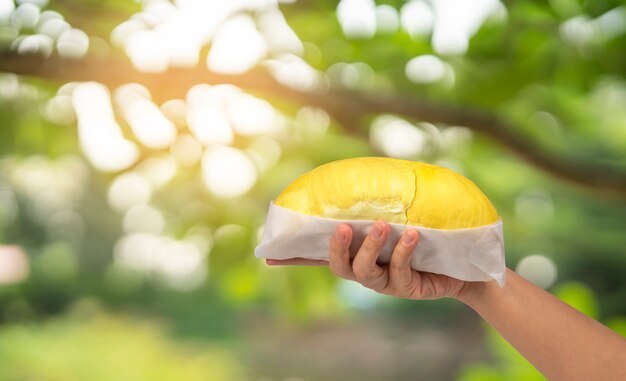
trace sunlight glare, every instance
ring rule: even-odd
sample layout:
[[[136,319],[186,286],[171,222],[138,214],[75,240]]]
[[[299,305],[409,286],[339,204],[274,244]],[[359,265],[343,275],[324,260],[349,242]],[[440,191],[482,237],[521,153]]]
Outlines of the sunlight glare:
[[[242,92],[233,95],[228,102],[226,111],[235,131],[239,134],[244,136],[270,134],[280,131],[282,126],[276,112],[271,104],[264,100]]]
[[[133,207],[137,205],[145,205],[150,201],[151,195],[151,189],[149,183],[141,176],[135,173],[129,172],[116,177],[109,188],[108,193],[108,202],[113,209],[119,212],[125,212]]]
[[[250,158],[244,153],[238,149],[226,146],[215,146],[208,149],[202,160],[202,169],[204,182],[209,191],[215,195],[222,198],[232,198],[240,196],[250,190],[255,183],[257,178],[257,172],[254,164]]]
[[[195,165],[200,159],[202,155],[202,146],[194,136],[187,134],[180,135],[172,146],[170,151],[175,160],[181,165],[187,167]]]
[[[140,71],[158,73],[168,70],[169,58],[165,49],[163,49],[162,42],[159,37],[154,31],[146,30],[140,30],[130,35],[125,45],[125,50],[136,69]]]
[[[172,99],[163,103],[160,107],[162,113],[172,122],[178,127],[181,128],[185,127],[187,124],[187,106],[184,100],[178,99]]]
[[[171,287],[183,290],[190,290],[200,285],[206,278],[206,266],[205,262],[206,254],[200,251],[196,245],[191,242],[175,240],[169,237],[148,233],[131,233],[121,238],[115,246],[114,253],[115,262],[124,267],[146,274],[154,276]]]
[[[169,154],[163,154],[158,156],[150,157],[146,159],[136,166],[135,170],[137,174],[141,175],[148,183],[153,190],[161,187],[168,183],[176,174],[178,169],[176,162]]]
[[[148,205],[137,205],[128,210],[124,216],[123,223],[123,230],[127,233],[147,233],[160,234],[165,226],[165,220],[161,212],[157,209]]]
[[[557,268],[554,262],[549,258],[542,255],[536,254],[534,255],[530,255],[522,259],[518,264],[515,270],[515,272],[536,285],[542,288],[547,289],[553,285],[557,278]]]
[[[160,249],[155,257],[155,265],[154,270],[161,275],[163,279],[166,283],[174,288],[184,290],[190,290],[199,286],[206,279],[206,270],[204,262],[205,256],[193,243],[184,241],[170,240]]]
[[[234,134],[229,122],[223,110],[212,104],[200,105],[191,108],[188,114],[188,122],[189,128],[196,138],[205,145],[214,144],[229,144],[233,142],[234,138]]]
[[[320,84],[322,74],[317,71],[301,58],[292,54],[284,54],[273,60],[269,60],[265,62],[268,67],[277,81],[282,84],[293,89],[303,91],[312,91],[318,88]]]
[[[5,21],[10,19],[15,9],[15,4],[13,0],[0,0],[0,22]]]
[[[380,148],[387,156],[405,159],[410,159],[414,158],[424,150],[426,143],[426,137],[423,131],[407,121],[390,116],[381,116],[374,121],[370,130],[370,139],[373,145]]]
[[[89,48],[89,38],[86,33],[78,29],[72,28],[62,32],[57,41],[57,51],[61,57],[73,59],[82,58],[87,52]]]
[[[251,17],[242,15],[233,18],[223,23],[217,31],[214,37],[212,46],[207,57],[207,64],[210,70],[223,74],[240,74],[249,70],[253,67],[266,55],[267,49],[265,41],[256,28],[254,22]]]
[[[260,172],[266,171],[276,165],[281,156],[282,150],[280,144],[273,139],[268,137],[259,137],[252,142],[247,152],[253,160]]]
[[[400,13],[400,23],[405,31],[412,37],[417,37],[427,35],[431,32],[434,24],[434,13],[430,6],[425,2],[421,0],[415,0],[405,3],[402,7]]]
[[[194,67],[199,61],[200,51],[202,44],[201,40],[195,36],[191,28],[186,19],[184,19],[180,13],[177,13],[170,21],[159,26],[154,30],[163,46],[161,49],[166,50],[168,57],[169,65],[176,67]]]
[[[290,53],[300,55],[304,52],[304,48],[302,43],[296,34],[287,23],[281,11],[277,9],[271,9],[261,13],[258,17],[258,25],[259,29],[266,39],[269,51],[273,52]]]
[[[34,4],[28,3],[21,4],[13,11],[11,19],[12,24],[16,26],[20,29],[29,29],[35,27],[39,19],[40,15],[40,8]]]
[[[475,0],[471,2],[455,0],[439,0],[433,2],[436,18],[436,22],[432,40],[433,47],[437,53],[447,55],[453,55],[464,54],[467,50],[469,46],[469,39],[475,34],[486,19],[490,15],[501,11],[500,0]]]
[[[299,130],[306,141],[312,141],[321,139],[326,133],[329,127],[330,127],[331,119],[327,112],[323,109],[311,107],[303,107],[298,110],[294,121],[295,125]]]
[[[45,57],[49,57],[53,51],[54,41],[49,36],[38,34],[26,36],[20,41],[17,50],[18,54],[40,54]]]
[[[69,125],[75,122],[76,118],[72,105],[72,98],[68,95],[57,95],[50,99],[44,106],[42,110],[42,115],[49,121],[56,124],[65,125]]]
[[[622,6],[614,8],[598,17],[593,22],[593,24],[599,37],[605,40],[608,40],[623,34],[626,32],[626,6],[622,4]]]
[[[400,23],[399,20],[399,16],[397,10],[392,6],[387,4],[383,4],[376,7],[376,16],[377,32],[384,34],[391,34],[397,32]]]
[[[119,87],[114,93],[114,97],[124,116],[138,140],[147,147],[156,149],[169,147],[173,142],[176,136],[176,128],[172,122],[164,116],[160,109],[144,95],[147,91],[136,91],[138,85],[134,84],[127,84]]]
[[[119,239],[116,244],[114,250],[114,254],[115,262],[127,268],[142,272],[150,272],[154,267],[155,259],[155,255],[164,243],[164,238],[158,235],[143,233],[133,233]]]
[[[438,57],[431,55],[422,55],[412,59],[406,64],[405,73],[408,79],[412,82],[420,84],[434,83],[444,78],[446,71],[446,65]]]
[[[63,33],[71,28],[69,24],[65,20],[54,17],[51,17],[44,21],[39,23],[37,30],[38,33],[48,36],[54,40],[58,40]]]
[[[114,117],[108,92],[105,87],[94,82],[89,82],[76,85],[72,94],[72,101],[78,122],[79,139],[84,153],[90,162],[98,169],[104,171],[118,171],[126,168],[135,163],[138,157],[137,147],[131,142],[123,137],[122,132]]]
[[[374,0],[341,0],[337,7],[337,16],[345,37],[358,39],[363,38],[369,38],[373,37],[376,31],[376,10]]]

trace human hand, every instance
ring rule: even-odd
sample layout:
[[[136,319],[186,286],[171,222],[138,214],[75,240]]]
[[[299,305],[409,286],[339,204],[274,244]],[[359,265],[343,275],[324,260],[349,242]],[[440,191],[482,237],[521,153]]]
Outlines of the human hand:
[[[390,227],[385,221],[378,221],[374,225],[354,258],[350,258],[349,250],[352,239],[352,228],[344,222],[338,225],[331,240],[329,256],[329,261],[298,258],[283,260],[266,259],[267,265],[329,265],[331,270],[340,277],[360,283],[364,286],[383,294],[412,299],[435,299],[447,297],[457,298],[470,283],[444,275],[412,270],[410,264],[412,253],[419,241],[419,233],[414,229],[407,229],[395,247],[388,265],[378,265],[376,262],[382,248],[388,238]]]

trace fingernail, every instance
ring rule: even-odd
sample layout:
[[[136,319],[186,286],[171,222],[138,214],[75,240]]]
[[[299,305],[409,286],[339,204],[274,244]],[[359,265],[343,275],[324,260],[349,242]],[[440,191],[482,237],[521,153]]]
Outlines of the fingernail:
[[[417,236],[418,235],[414,232],[416,231],[408,230],[403,235],[402,241],[404,245],[409,246],[413,244],[414,243]]]
[[[383,228],[382,224],[379,222],[374,225],[374,226],[371,233],[371,237],[375,240],[379,240],[382,236],[384,231]]]

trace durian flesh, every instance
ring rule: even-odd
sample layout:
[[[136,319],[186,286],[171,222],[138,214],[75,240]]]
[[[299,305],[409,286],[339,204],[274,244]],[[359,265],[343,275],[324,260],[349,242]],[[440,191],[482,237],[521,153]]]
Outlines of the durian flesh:
[[[302,175],[287,187],[275,200],[275,204],[304,214],[342,220],[384,220],[388,222],[438,229],[459,229],[483,226],[496,222],[499,218],[495,209],[487,198],[473,182],[463,176],[446,168],[418,162],[390,158],[365,157],[342,160],[328,163]]]

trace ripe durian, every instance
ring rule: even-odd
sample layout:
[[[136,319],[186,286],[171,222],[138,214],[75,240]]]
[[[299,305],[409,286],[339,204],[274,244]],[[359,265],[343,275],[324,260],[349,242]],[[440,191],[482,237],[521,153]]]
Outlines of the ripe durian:
[[[375,157],[362,157],[335,161],[320,166],[302,175],[288,186],[274,201],[276,205],[308,215],[340,220],[384,220],[388,222],[437,229],[450,230],[479,227],[491,224],[500,219],[497,212],[488,199],[475,184],[465,177],[447,168],[429,164],[399,159]]]

